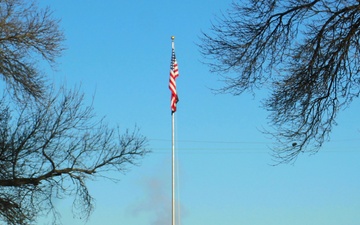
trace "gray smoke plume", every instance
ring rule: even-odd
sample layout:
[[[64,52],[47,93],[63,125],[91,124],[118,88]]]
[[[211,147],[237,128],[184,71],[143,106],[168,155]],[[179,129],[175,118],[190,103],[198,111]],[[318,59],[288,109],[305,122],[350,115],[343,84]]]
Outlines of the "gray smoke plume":
[[[169,182],[165,182],[158,178],[144,178],[141,182],[142,187],[143,185],[144,194],[138,202],[130,208],[130,211],[133,216],[138,216],[144,213],[150,213],[154,219],[151,221],[151,225],[167,225],[171,224],[171,213],[172,215],[171,206],[171,187],[169,187]]]

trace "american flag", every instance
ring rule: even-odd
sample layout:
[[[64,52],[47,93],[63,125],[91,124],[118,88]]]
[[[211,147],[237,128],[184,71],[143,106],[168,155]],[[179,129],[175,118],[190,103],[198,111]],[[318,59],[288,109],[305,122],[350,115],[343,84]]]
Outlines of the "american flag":
[[[170,69],[169,90],[170,88],[171,94],[171,110],[173,114],[176,110],[177,102],[179,101],[176,89],[176,79],[179,75],[178,70],[178,66],[177,61],[175,55],[174,44],[172,41],[172,53]]]

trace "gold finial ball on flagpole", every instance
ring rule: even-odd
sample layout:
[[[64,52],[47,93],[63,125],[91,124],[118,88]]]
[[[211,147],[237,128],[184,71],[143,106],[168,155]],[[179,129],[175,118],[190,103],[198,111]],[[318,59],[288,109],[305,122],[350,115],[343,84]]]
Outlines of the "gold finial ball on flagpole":
[[[175,38],[175,36],[171,36],[171,40],[174,40]]]

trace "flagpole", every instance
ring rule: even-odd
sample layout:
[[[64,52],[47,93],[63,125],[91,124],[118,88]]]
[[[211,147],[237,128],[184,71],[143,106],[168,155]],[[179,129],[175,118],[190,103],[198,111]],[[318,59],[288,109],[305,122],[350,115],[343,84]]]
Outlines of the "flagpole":
[[[175,200],[176,195],[175,188],[175,178],[176,180],[175,173],[175,123],[175,119],[176,105],[178,101],[178,97],[176,89],[176,79],[179,75],[178,71],[178,67],[175,55],[174,42],[175,37],[173,36],[171,37],[172,43],[172,51],[171,64],[170,71],[169,88],[171,92],[171,104],[172,126],[172,225],[176,225],[176,210],[175,205],[176,207]]]
[[[175,205],[176,207],[175,200],[175,113],[173,110],[171,114],[172,116],[172,225],[176,225],[176,210]],[[172,43],[172,49],[174,49],[174,41],[175,37],[173,36],[171,37]]]
[[[175,121],[174,116],[175,118],[175,114],[176,113],[172,112],[172,225],[174,225],[176,224],[175,219],[175,211],[176,213],[175,205],[176,207],[175,200]]]

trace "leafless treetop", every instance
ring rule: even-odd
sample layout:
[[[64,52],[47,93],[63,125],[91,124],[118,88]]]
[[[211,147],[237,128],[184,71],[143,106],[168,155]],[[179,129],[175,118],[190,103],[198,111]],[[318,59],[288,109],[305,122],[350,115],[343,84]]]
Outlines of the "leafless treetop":
[[[63,34],[58,25],[59,21],[52,18],[51,11],[47,8],[42,10],[38,9],[34,1],[16,0],[0,0],[0,73],[12,92],[17,96],[27,94],[36,98],[42,98],[46,87],[44,77],[39,69],[39,61],[44,60],[54,65],[56,57],[60,55],[63,49],[61,45],[64,38]]]
[[[360,5],[358,0],[343,1],[339,0],[250,0],[234,3],[231,10],[227,12],[212,25],[212,32],[204,33],[200,47],[203,54],[212,71],[225,76],[225,86],[219,91],[227,92],[237,95],[247,90],[251,91],[255,88],[271,88],[272,94],[265,102],[264,107],[270,111],[270,123],[275,130],[270,132],[280,145],[274,147],[274,153],[281,162],[291,162],[303,151],[317,152],[331,131],[338,111],[352,102],[353,98],[358,97],[360,89],[359,60]],[[235,76],[226,76],[227,72],[234,72]]]

